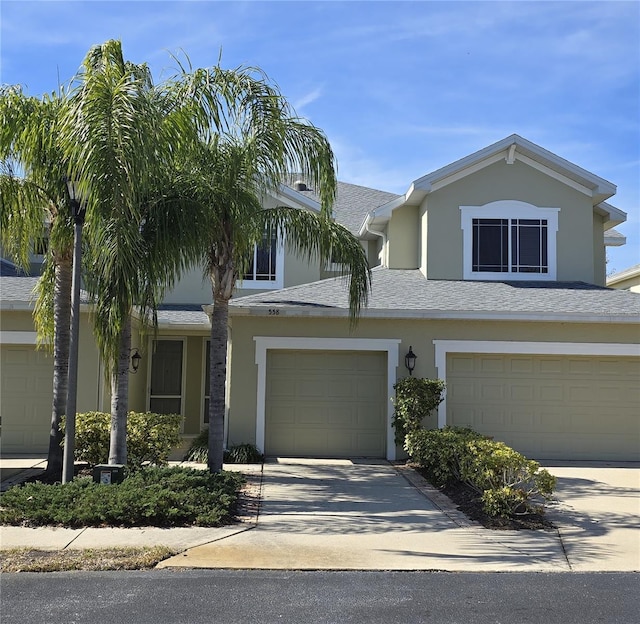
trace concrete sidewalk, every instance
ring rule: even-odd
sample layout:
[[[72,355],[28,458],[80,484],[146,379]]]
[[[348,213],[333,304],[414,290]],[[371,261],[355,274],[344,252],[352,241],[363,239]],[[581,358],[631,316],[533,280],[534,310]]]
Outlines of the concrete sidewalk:
[[[550,516],[560,531],[491,531],[467,520],[446,498],[421,479],[414,471],[383,462],[336,460],[279,460],[265,463],[262,478],[262,502],[259,515],[247,515],[240,524],[219,528],[87,528],[83,529],[0,527],[0,547],[26,547],[50,550],[122,546],[165,545],[182,553],[163,562],[157,567],[179,567],[276,569],[505,571],[640,571],[639,464],[617,467],[600,464],[592,466],[547,466],[558,478],[558,501],[551,505]],[[252,481],[258,481],[260,466],[224,466],[254,473]]]

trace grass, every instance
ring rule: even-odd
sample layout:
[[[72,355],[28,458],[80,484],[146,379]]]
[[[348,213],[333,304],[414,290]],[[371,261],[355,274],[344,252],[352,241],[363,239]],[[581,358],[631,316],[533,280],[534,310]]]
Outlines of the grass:
[[[177,553],[165,546],[155,546],[151,547],[90,549],[74,550],[43,551],[25,548],[6,549],[0,550],[0,573],[70,571],[75,570],[94,571],[117,570],[137,570],[154,568],[159,562]]]

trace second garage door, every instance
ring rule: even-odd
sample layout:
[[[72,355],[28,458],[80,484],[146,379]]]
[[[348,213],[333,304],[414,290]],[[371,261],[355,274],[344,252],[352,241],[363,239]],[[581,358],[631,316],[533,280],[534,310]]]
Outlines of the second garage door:
[[[447,424],[471,427],[506,443],[532,459],[640,460],[640,359],[632,357],[563,356],[479,354],[449,354],[447,362]]]
[[[4,345],[0,348],[1,370],[1,400],[2,452],[7,453],[41,453],[48,451],[52,400],[53,367],[52,360],[46,352],[37,350],[34,345]]]
[[[267,455],[332,457],[384,457],[386,434],[386,353],[377,352],[307,351],[273,350],[267,354],[267,378],[265,451]]]

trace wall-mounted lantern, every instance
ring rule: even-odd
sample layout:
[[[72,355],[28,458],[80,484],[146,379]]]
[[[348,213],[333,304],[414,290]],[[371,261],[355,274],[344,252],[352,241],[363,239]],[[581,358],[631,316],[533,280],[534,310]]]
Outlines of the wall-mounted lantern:
[[[133,374],[137,373],[142,357],[137,347],[130,350],[132,353],[130,359],[130,367],[129,372]]]
[[[405,365],[411,376],[415,367],[417,356],[412,350],[412,346],[410,346],[409,351],[405,357]]]

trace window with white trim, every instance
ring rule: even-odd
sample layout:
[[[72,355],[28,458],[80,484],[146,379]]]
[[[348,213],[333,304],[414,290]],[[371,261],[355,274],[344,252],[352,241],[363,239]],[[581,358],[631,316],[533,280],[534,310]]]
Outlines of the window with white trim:
[[[248,270],[244,275],[239,286],[241,288],[258,289],[275,289],[283,287],[283,265],[284,259],[283,246],[278,240],[277,232],[266,232],[260,245],[255,246]]]
[[[480,206],[461,206],[463,237],[463,257],[464,279],[489,279],[552,280],[556,279],[556,237],[559,208],[541,208],[519,201],[503,200]]]

